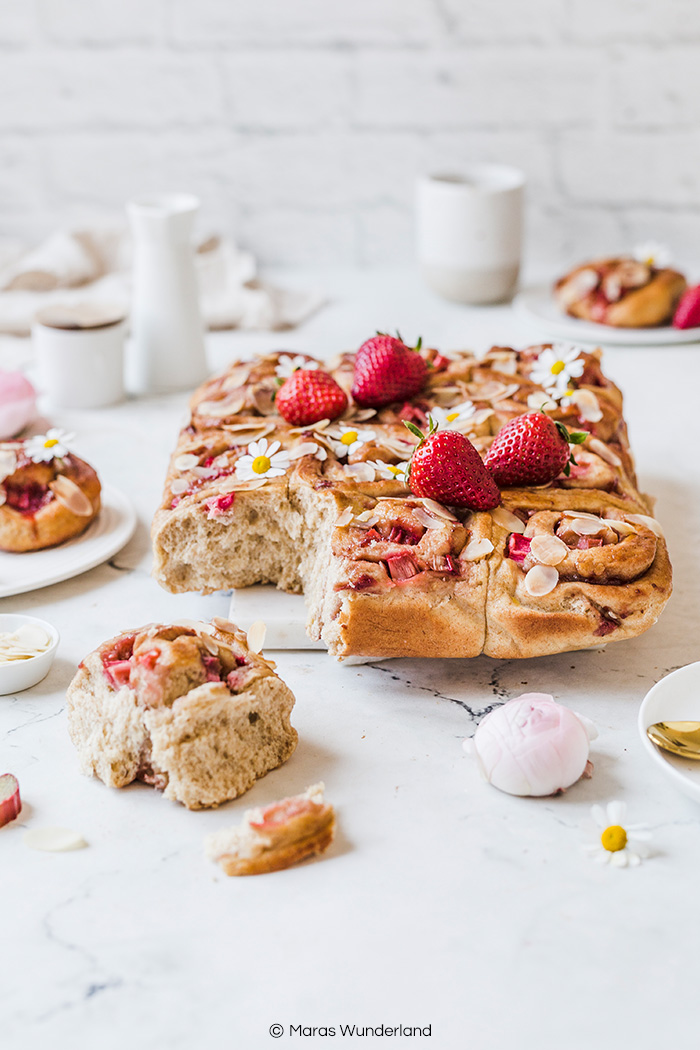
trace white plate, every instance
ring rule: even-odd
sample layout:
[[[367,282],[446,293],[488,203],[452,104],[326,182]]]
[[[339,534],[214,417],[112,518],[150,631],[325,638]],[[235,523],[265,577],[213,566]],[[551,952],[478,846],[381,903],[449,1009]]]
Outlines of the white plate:
[[[98,516],[81,536],[53,548],[29,553],[15,554],[0,552],[0,597],[6,597],[30,591],[74,577],[102,563],[114,555],[129,541],[135,530],[137,519],[131,503],[122,492],[106,484],[102,489],[102,507]]]
[[[641,706],[638,719],[638,728],[644,749],[664,775],[687,795],[700,802],[700,762],[673,755],[660,749],[649,740],[646,731],[649,726],[661,721],[700,721],[700,662],[696,662],[671,673],[655,685],[646,696]]]
[[[575,342],[627,346],[649,346],[700,342],[700,328],[678,329],[670,327],[624,329],[581,320],[566,315],[557,304],[550,288],[543,286],[522,291],[514,300],[513,306],[521,316],[543,329],[549,336]]]

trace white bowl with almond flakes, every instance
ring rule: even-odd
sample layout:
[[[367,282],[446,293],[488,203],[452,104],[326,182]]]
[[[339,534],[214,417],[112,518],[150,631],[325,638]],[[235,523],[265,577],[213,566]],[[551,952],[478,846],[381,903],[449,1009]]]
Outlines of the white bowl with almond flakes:
[[[37,684],[45,678],[51,668],[60,640],[59,632],[49,622],[36,617],[19,614],[0,614],[0,695],[7,695],[25,690]]]

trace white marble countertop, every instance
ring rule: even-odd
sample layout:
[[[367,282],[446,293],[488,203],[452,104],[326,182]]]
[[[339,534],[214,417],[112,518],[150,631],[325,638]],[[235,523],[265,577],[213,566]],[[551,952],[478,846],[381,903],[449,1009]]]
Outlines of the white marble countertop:
[[[644,756],[635,725],[639,703],[651,685],[672,669],[700,658],[698,563],[700,472],[694,423],[700,386],[700,346],[609,350],[604,367],[626,393],[626,413],[643,487],[658,497],[657,513],[667,531],[675,573],[675,593],[658,625],[639,639],[593,651],[522,662],[401,660],[343,668],[321,652],[279,652],[277,669],[298,697],[293,719],[301,738],[295,755],[241,798],[216,811],[189,812],[141,784],[119,792],[81,776],[66,727],[65,690],[81,656],[124,626],[176,616],[206,617],[227,611],[227,596],[169,596],[150,579],[148,528],[186,400],[185,396],[131,402],[96,413],[54,413],[53,422],[79,431],[78,447],[106,480],[131,495],[141,520],[133,541],[108,563],[68,582],[0,602],[0,612],[22,611],[46,617],[62,632],[60,652],[49,678],[30,691],[0,698],[1,766],[19,777],[26,806],[21,820],[0,831],[3,969],[0,1044],[4,1050],[147,1047],[190,1050],[211,1045],[248,1050],[291,1043],[322,1047],[334,1042],[479,1050],[690,1045],[700,970],[693,908],[700,860],[700,809],[666,782]],[[220,334],[208,340],[212,368],[256,349],[286,347],[324,355],[357,345],[379,326],[446,346],[524,345],[537,335],[506,307],[467,309],[442,303],[422,288],[410,272],[317,273],[332,302],[300,330],[282,334]],[[499,701],[536,688],[593,718],[601,733],[591,750],[596,772],[561,797],[537,800],[506,797],[482,781],[460,745],[482,713]],[[245,808],[296,792],[321,779],[340,816],[338,839],[323,860],[263,878],[229,879],[202,856],[204,834],[238,821]],[[654,855],[633,871],[597,866],[582,851],[591,803],[627,800],[631,819],[652,825]],[[82,832],[90,848],[66,854],[34,853],[22,844],[23,825],[62,824]],[[341,1037],[339,1024],[432,1026],[430,1037]],[[28,353],[28,343],[1,342],[0,364]],[[335,1026],[336,1036],[290,1034],[289,1026]],[[279,1042],[268,1035],[273,1023],[285,1026]],[[300,286],[315,275],[295,274]]]

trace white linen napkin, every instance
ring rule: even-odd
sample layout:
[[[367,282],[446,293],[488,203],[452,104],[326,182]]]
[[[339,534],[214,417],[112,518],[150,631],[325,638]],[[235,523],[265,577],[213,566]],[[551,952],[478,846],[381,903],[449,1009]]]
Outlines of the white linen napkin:
[[[131,291],[131,241],[123,227],[105,227],[100,229],[58,231],[32,250],[22,250],[13,242],[0,242],[0,334],[28,335],[37,310],[56,302],[69,303],[92,301],[118,306],[128,313]],[[212,237],[200,245],[195,255],[199,280],[202,311],[205,323],[209,329],[229,329],[234,328],[279,330],[296,326],[322,306],[325,298],[319,291],[294,291],[278,288],[258,279],[256,261],[250,253],[240,251],[229,239]]]

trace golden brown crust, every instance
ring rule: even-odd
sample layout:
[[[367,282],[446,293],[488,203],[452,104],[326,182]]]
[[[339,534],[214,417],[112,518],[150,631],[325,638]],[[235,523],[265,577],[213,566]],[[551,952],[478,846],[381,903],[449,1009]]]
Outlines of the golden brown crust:
[[[0,507],[0,550],[16,553],[30,552],[56,546],[83,533],[99,513],[101,502],[101,486],[95,470],[87,462],[72,454],[45,464],[31,462],[21,453],[22,445],[18,442],[18,468],[1,482],[5,501]],[[11,445],[7,442],[2,448],[11,449]]]
[[[162,502],[153,523],[155,577],[169,590],[213,589],[271,582],[288,591],[304,591],[310,612],[307,630],[339,657],[472,656],[482,652],[529,656],[599,643],[602,617],[595,604],[562,577],[550,596],[517,598],[520,569],[505,553],[506,536],[494,530],[492,515],[432,508],[409,493],[400,465],[409,458],[416,439],[403,427],[406,418],[424,427],[429,412],[462,430],[483,456],[500,428],[511,419],[548,401],[549,394],[533,380],[544,345],[520,350],[496,346],[480,361],[465,351],[442,356],[433,350],[422,351],[431,366],[424,392],[407,403],[390,405],[376,412],[351,404],[343,420],[301,428],[288,427],[268,403],[281,355],[272,354],[251,363],[238,364],[194,394],[192,418],[171,461]],[[648,515],[649,500],[638,492],[619,389],[603,375],[598,351],[579,353],[581,375],[571,380],[573,394],[545,410],[572,429],[589,431],[569,476],[562,475],[546,487],[504,490],[502,504],[524,516],[516,531],[524,531],[528,517],[542,511]],[[623,623],[604,622],[605,640],[631,636],[650,626],[670,592],[670,567],[660,539],[653,567],[640,570],[641,588],[632,570],[626,583],[615,583],[617,599],[628,601]],[[249,481],[238,476],[238,464],[251,441],[278,442],[292,461],[282,477]],[[354,355],[346,354],[328,368],[346,390],[351,386]],[[363,435],[349,453],[339,439],[348,428]],[[594,562],[603,555],[588,552],[580,560]],[[510,616],[516,597],[522,614]],[[447,418],[464,410],[463,422]]]
[[[68,729],[78,752],[83,773],[96,776],[109,786],[122,787],[138,779],[162,789],[166,797],[195,809],[218,805],[243,793],[260,777],[286,760],[296,748],[297,734],[288,721],[295,699],[264,658],[248,648],[244,634],[227,621],[215,620],[211,624],[151,625],[112,638],[84,659],[68,690]]]
[[[206,854],[218,863],[228,876],[243,876],[269,873],[282,870],[325,851],[333,841],[335,830],[335,814],[332,806],[323,800],[323,784],[310,787],[305,794],[284,799],[259,810],[248,811],[241,826],[211,835],[207,841]]]
[[[683,274],[669,268],[657,269],[626,257],[618,257],[593,261],[576,267],[555,283],[555,298],[569,315],[585,320],[617,327],[635,328],[652,327],[669,324],[687,284]]]

